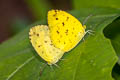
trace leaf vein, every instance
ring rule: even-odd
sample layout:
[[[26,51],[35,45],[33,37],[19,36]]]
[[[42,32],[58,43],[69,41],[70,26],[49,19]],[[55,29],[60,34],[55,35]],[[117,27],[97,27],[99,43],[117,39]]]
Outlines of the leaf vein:
[[[28,59],[15,70],[8,76],[6,80],[10,80],[16,73],[28,63],[35,58],[33,57],[35,56],[32,57]]]

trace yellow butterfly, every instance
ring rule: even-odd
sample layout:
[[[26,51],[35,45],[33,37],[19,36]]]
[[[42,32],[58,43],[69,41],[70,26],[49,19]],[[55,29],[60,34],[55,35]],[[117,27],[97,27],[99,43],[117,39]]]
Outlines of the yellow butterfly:
[[[63,56],[64,52],[61,50],[55,47],[54,46],[52,43],[50,38],[48,26],[44,25],[40,25],[36,26],[30,29],[29,36],[30,40],[32,44],[32,45],[40,57],[41,56],[46,62],[47,60],[47,62],[49,65],[54,64],[57,62],[58,62],[59,59]]]
[[[63,55],[65,52],[69,51],[75,47],[80,41],[84,36],[86,32],[85,31],[86,26],[84,24],[84,26],[74,17],[70,14],[64,11],[58,10],[52,10],[48,12],[48,26],[44,25],[39,25],[31,28],[29,33],[29,37],[32,44],[32,45],[38,54],[40,56],[50,65],[54,64],[59,61],[59,60]]]
[[[58,10],[52,10],[48,12],[48,25],[50,29],[50,36],[52,41],[55,46],[55,47],[59,48],[64,51],[67,52],[74,48],[84,36],[85,34],[85,30],[86,26],[81,24],[80,21],[79,21],[74,17],[70,14],[64,11]]]

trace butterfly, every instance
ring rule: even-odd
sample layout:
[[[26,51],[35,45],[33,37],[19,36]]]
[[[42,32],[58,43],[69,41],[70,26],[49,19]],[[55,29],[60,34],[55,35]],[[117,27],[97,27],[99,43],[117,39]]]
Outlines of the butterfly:
[[[86,26],[81,24],[80,21],[75,18],[75,17],[68,13],[64,11],[58,10],[52,10],[48,12],[48,25],[50,29],[50,36],[52,41],[55,46],[56,47],[64,51],[65,52],[67,52],[74,48],[80,41],[84,36],[85,34],[85,30]]]
[[[50,65],[57,63],[61,58],[64,54],[64,53],[69,51],[75,47],[80,41],[84,36],[86,32],[85,33],[86,26],[81,24],[80,21],[75,18],[75,17],[68,13],[64,11],[60,10],[50,10],[48,13],[48,26],[46,25],[38,25],[31,28],[29,34],[30,41],[32,44],[32,45],[40,57],[42,58]]]

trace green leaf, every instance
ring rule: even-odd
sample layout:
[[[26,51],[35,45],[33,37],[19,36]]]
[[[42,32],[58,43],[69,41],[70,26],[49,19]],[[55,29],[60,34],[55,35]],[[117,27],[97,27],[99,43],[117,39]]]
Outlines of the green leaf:
[[[87,0],[72,0],[74,9],[86,8],[90,8],[103,7],[107,7],[116,8],[120,8],[120,4],[119,6],[120,0],[99,0],[101,1],[95,0],[91,0],[93,1]]]
[[[116,52],[118,57],[119,57],[118,64],[120,64],[120,30],[119,32],[120,28],[119,25],[120,27],[120,19],[119,18],[116,20],[107,27],[104,29],[104,33],[106,37],[110,39],[113,46]]]
[[[118,57],[119,57],[118,63],[120,66],[120,34],[118,35],[113,39],[115,40],[111,40],[113,46],[116,52]]]
[[[115,64],[117,61],[117,57],[109,39],[105,38],[103,34],[103,29],[114,20],[118,17],[118,15],[120,12],[120,10],[108,9],[99,9],[98,7],[97,12],[95,10],[93,13],[95,12],[94,16],[93,16],[87,21],[86,26],[87,24],[87,29],[90,29],[94,31],[94,35],[89,35],[88,33],[85,37],[85,41],[82,40],[74,49],[69,52],[64,54],[63,59],[66,59],[64,60],[60,60],[57,64],[60,68],[55,67],[57,66],[53,66],[53,69],[48,66],[48,65],[45,67],[46,62],[40,58],[34,50],[29,41],[28,36],[29,28],[27,28],[23,31],[14,37],[9,40],[5,42],[0,45],[0,80],[113,80],[112,76],[111,75],[112,69]],[[83,22],[86,17],[90,14],[89,9],[84,9],[80,11],[72,11],[73,16],[75,16],[80,19],[81,22]],[[46,24],[42,22],[38,24]]]
[[[117,64],[116,64],[113,69],[113,73],[112,71],[113,74],[113,78],[114,76],[115,80],[120,80],[120,66]]]
[[[119,73],[120,69],[120,17],[115,20],[104,29],[104,33],[106,37],[110,39],[113,47],[119,59],[118,60],[118,61],[113,70],[113,75],[115,78],[115,80],[120,80],[120,71]]]
[[[118,60],[118,64],[116,64],[113,70],[113,75],[115,78],[115,80],[120,80],[120,71],[119,73],[120,69],[120,30],[119,32],[120,28],[119,25],[120,27],[120,19],[119,18],[116,20],[107,27],[104,29],[105,36],[110,39],[114,49],[119,59]]]

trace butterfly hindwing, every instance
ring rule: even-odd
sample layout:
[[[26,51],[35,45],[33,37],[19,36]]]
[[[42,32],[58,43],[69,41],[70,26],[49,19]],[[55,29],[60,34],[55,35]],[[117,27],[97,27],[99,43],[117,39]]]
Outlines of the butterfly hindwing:
[[[54,64],[61,58],[64,53],[63,51],[55,47],[54,46],[51,42],[51,39],[50,38],[48,26],[44,25],[39,25],[31,28],[29,33],[29,37],[31,41],[32,45],[40,57],[41,56],[46,62],[47,60],[48,64]]]

